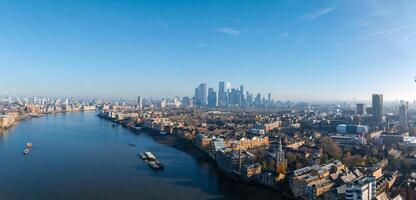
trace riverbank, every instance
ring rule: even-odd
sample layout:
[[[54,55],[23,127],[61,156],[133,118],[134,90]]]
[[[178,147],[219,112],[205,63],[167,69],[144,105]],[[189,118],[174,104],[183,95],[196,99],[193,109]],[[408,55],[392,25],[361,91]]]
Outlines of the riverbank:
[[[161,135],[160,132],[148,128],[134,129],[133,127],[129,127],[127,124],[123,124],[113,119],[100,116],[99,117],[106,120],[119,125],[124,128],[129,129],[132,133],[137,134],[144,133],[152,138],[152,140],[160,144],[166,145],[181,151],[190,155],[202,162],[207,162],[214,167],[217,172],[221,177],[233,182],[235,184],[257,188],[264,188],[281,196],[289,200],[295,199],[291,194],[289,188],[285,187],[279,188],[271,187],[254,182],[241,181],[238,177],[232,176],[223,171],[219,168],[214,160],[207,154],[201,150],[196,147],[191,141],[172,134]]]

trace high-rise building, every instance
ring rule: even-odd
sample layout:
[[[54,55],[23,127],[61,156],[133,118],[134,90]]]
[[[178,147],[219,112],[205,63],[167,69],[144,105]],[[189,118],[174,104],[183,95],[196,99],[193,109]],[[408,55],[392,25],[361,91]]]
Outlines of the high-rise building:
[[[404,132],[407,131],[408,123],[408,105],[407,103],[402,105],[399,108],[399,127],[400,131]]]
[[[217,93],[215,92],[213,88],[209,88],[208,91],[208,107],[213,108],[215,108],[217,105]]]
[[[196,105],[200,107],[204,107],[207,106],[207,85],[206,83],[202,83],[196,88],[195,89],[195,99]]]
[[[186,108],[192,107],[192,102],[190,98],[188,97],[183,97],[182,100],[182,105],[185,109]]]
[[[244,106],[245,104],[244,89],[243,85],[240,86],[239,95],[239,106]]]
[[[378,124],[378,125],[382,123],[383,121],[383,109],[384,111],[383,104],[383,95],[381,94],[373,94],[372,97],[372,110],[374,122]]]
[[[257,106],[261,106],[261,102],[262,104],[261,99],[261,95],[262,94],[258,93],[255,98],[255,105]]]
[[[138,96],[137,100],[137,104],[138,108],[142,108],[143,104],[141,96]]]
[[[223,107],[225,107],[227,105],[226,102],[226,97],[225,82],[219,82],[218,99],[218,106]]]
[[[268,93],[268,101],[267,99],[268,103],[271,103],[271,93]]]
[[[356,105],[356,109],[355,114],[358,115],[364,115],[365,113],[365,104],[361,103],[357,103]]]

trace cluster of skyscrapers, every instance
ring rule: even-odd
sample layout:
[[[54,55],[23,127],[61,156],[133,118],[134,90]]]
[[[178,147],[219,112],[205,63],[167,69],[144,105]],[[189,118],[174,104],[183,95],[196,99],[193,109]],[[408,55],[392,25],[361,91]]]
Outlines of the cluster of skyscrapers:
[[[244,86],[242,85],[236,88],[231,88],[230,83],[226,82],[219,82],[218,87],[218,93],[212,87],[208,88],[206,83],[202,83],[197,87],[195,89],[194,102],[196,107],[208,107],[212,108],[219,107],[238,107],[259,106],[272,103],[271,94],[269,93],[267,99],[261,97],[261,95],[259,92],[254,98],[253,94],[247,91],[244,91]]]
[[[359,115],[371,114],[375,125],[379,125],[383,123],[384,114],[384,110],[383,95],[381,94],[373,94],[372,97],[372,107],[365,107],[365,104],[361,103],[356,104],[356,114]],[[400,103],[399,110],[399,130],[403,132],[407,130],[408,124],[408,106],[409,108],[408,102],[401,101]]]

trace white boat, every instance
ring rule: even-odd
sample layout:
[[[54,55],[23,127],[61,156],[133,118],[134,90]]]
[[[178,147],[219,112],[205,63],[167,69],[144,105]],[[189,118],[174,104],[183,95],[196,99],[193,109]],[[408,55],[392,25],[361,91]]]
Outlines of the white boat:
[[[25,149],[24,149],[23,153],[26,155],[31,151],[27,148]]]
[[[31,148],[32,147],[32,143],[31,142],[27,142],[26,147],[27,148]]]
[[[152,160],[156,160],[156,157],[150,152],[145,152],[145,154],[147,158],[147,159]]]
[[[168,133],[163,131],[159,133],[162,135],[166,135]]]

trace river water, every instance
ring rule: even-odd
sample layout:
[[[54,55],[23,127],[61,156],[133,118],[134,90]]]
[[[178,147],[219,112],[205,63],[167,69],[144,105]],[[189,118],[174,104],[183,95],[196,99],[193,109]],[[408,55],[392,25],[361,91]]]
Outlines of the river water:
[[[14,127],[0,134],[0,200],[12,200],[39,199],[44,200],[75,199],[150,199],[154,200],[175,199],[283,199],[279,193],[266,188],[238,183],[218,173],[217,169],[213,162],[206,159],[201,159],[186,150],[162,142],[146,133],[134,133],[120,126],[113,127],[111,122],[98,118],[94,112],[88,113],[72,113],[48,115],[23,121]],[[166,167],[163,171],[153,171],[136,155],[143,151],[152,151]],[[24,157],[22,152],[27,141],[33,142],[33,147],[30,153]],[[135,148],[128,144],[136,144]]]

